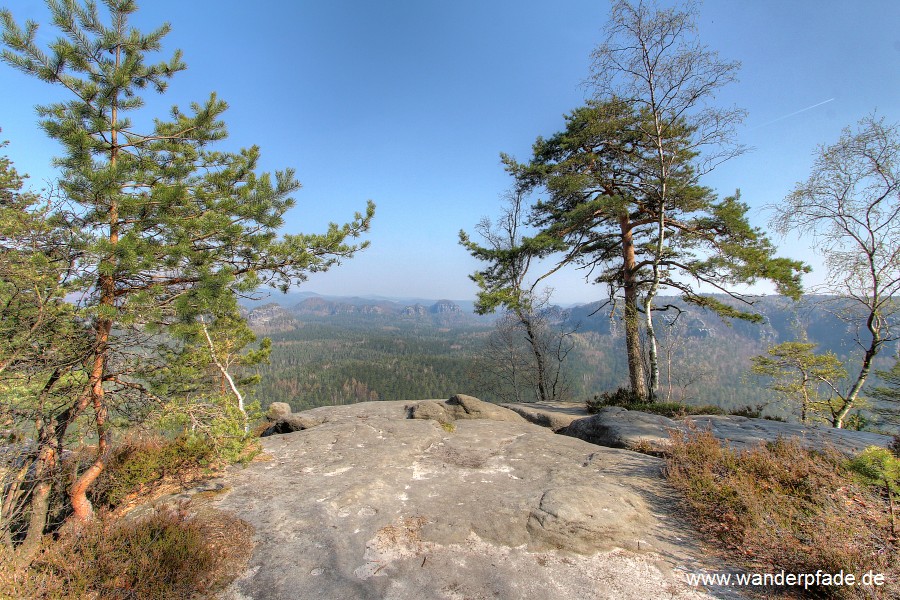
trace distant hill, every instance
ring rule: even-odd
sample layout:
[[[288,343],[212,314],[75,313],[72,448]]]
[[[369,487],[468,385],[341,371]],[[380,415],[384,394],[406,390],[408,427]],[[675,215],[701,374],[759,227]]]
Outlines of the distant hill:
[[[658,297],[658,306],[670,306],[669,310],[656,310],[654,322],[663,335],[672,323],[679,336],[690,338],[707,338],[720,341],[735,340],[768,345],[805,338],[818,345],[820,351],[831,351],[842,357],[855,351],[856,347],[853,341],[854,325],[837,318],[837,313],[848,308],[847,304],[826,296],[806,296],[796,303],[782,296],[764,296],[753,299],[753,305],[746,305],[724,295],[717,295],[717,299],[730,305],[762,315],[763,323],[754,323],[738,319],[724,320],[711,311],[696,308],[677,297]],[[609,308],[597,302],[571,308],[565,311],[564,325],[582,332],[595,332],[602,335],[619,334],[622,321],[608,318]],[[890,347],[884,354],[891,354]]]
[[[301,321],[318,320],[350,326],[383,325],[387,324],[399,326],[426,325],[439,327],[456,326],[481,326],[491,324],[497,317],[492,315],[484,316],[475,314],[473,309],[474,303],[468,301],[468,306],[462,306],[457,302],[445,299],[434,301],[426,300],[409,303],[399,300],[377,299],[354,297],[329,297],[314,295],[301,298],[296,302],[289,302],[295,299],[292,294],[281,298],[282,302],[272,302],[255,306],[245,306],[245,313],[251,326],[262,332],[287,331],[295,329]]]

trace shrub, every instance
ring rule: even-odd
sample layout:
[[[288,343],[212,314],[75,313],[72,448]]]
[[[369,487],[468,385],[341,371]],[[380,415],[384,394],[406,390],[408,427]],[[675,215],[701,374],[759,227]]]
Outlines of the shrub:
[[[594,414],[604,407],[609,406],[618,406],[627,408],[642,403],[643,399],[634,392],[631,388],[625,387],[621,387],[611,392],[604,392],[587,401],[586,408],[590,414]]]
[[[591,400],[586,401],[587,411],[591,414],[595,414],[605,407],[615,406],[633,410],[661,415],[672,418],[683,417],[689,415],[725,414],[721,408],[712,405],[698,406],[691,406],[674,402],[649,402],[636,395],[631,389],[622,387],[612,392],[605,392],[596,396]]]
[[[803,449],[796,441],[781,440],[740,453],[724,446],[709,432],[672,433],[673,442],[667,462],[667,477],[683,494],[700,529],[722,544],[749,567],[764,571],[783,570],[791,572],[839,571],[861,573],[872,570],[886,574],[888,581],[896,581],[900,574],[897,540],[890,532],[889,510],[886,502],[866,485],[859,485],[851,475],[845,458],[835,451],[815,452]],[[838,597],[872,592],[861,587],[829,587],[813,591],[819,595]]]
[[[249,462],[259,451],[257,440],[259,436],[254,425],[263,417],[259,403],[255,401],[248,404],[245,408],[247,415],[246,420],[231,396],[213,395],[189,400],[171,402],[150,422],[150,426],[160,431],[190,431],[192,436],[199,436],[206,440],[211,447],[216,461],[225,464]]]
[[[207,439],[196,436],[182,435],[170,441],[160,437],[136,437],[127,439],[113,449],[104,470],[90,491],[90,499],[95,505],[115,508],[131,495],[144,494],[153,487],[167,480],[183,485],[200,477],[202,473],[201,469],[209,464],[214,454],[213,448]]]
[[[896,535],[895,497],[900,493],[900,459],[889,449],[874,446],[869,448],[849,462],[849,467],[862,478],[864,482],[876,487],[883,488],[889,503],[892,533]]]
[[[174,600],[209,594],[222,587],[239,571],[239,564],[249,556],[249,525],[219,512],[216,516],[188,518],[183,511],[168,510],[156,512],[137,520],[99,520],[78,531],[69,531],[46,545],[29,566],[10,569],[0,576],[0,597],[43,598],[72,598]],[[228,529],[228,536],[220,535],[223,529]],[[217,543],[224,538],[228,543]]]

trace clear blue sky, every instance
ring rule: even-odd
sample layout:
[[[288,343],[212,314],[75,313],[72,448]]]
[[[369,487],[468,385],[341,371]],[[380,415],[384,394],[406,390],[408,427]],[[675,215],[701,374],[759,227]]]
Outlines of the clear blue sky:
[[[581,85],[589,74],[590,52],[600,41],[609,3],[597,0],[460,0],[453,2],[422,0],[297,2],[209,0],[138,0],[142,7],[132,23],[145,30],[168,20],[174,28],[163,49],[182,49],[189,69],[175,78],[167,94],[148,103],[148,117],[165,115],[168,106],[205,99],[212,90],[228,102],[229,148],[260,144],[265,170],[294,167],[304,187],[297,195],[298,207],[288,215],[285,232],[321,231],[330,220],[345,222],[371,198],[378,206],[370,236],[372,247],[329,273],[315,275],[303,289],[329,294],[471,299],[476,289],[466,276],[478,266],[456,242],[459,229],[471,230],[481,217],[496,215],[509,180],[498,162],[501,150],[525,160],[536,136],[552,134],[563,126],[562,114],[580,105],[590,92]],[[710,0],[700,8],[700,39],[726,59],[743,61],[740,82],[721,92],[719,102],[750,111],[739,140],[756,150],[719,168],[705,183],[724,195],[741,188],[744,200],[756,208],[783,198],[808,173],[816,145],[836,141],[841,129],[876,109],[890,121],[900,121],[900,3],[895,0],[852,2],[829,0]],[[0,65],[0,135],[11,142],[6,150],[19,169],[30,173],[36,186],[53,176],[48,163],[59,149],[38,130],[33,105],[57,98],[53,88],[30,79]],[[573,272],[552,280],[558,302],[587,302],[606,294]],[[30,17],[42,23],[41,41],[54,37],[41,0],[0,0],[20,22]],[[813,260],[804,240],[779,240],[783,254]],[[767,216],[755,209],[754,222],[764,226]]]

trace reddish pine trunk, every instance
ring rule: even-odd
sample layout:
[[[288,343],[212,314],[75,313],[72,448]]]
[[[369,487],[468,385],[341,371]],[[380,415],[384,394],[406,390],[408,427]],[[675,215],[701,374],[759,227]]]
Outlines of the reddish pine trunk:
[[[629,374],[631,388],[635,394],[641,398],[646,398],[647,394],[643,364],[642,348],[640,337],[640,317],[638,309],[638,300],[636,280],[636,263],[631,224],[626,213],[620,219],[620,226],[622,242],[624,302],[624,318]]]

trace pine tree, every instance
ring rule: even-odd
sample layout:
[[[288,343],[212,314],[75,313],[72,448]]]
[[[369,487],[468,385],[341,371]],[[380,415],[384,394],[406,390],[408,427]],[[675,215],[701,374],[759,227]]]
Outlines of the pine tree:
[[[768,387],[779,394],[790,403],[800,402],[800,423],[806,423],[810,413],[819,413],[828,412],[833,421],[835,414],[830,397],[822,397],[822,387],[832,391],[838,382],[846,376],[844,366],[834,353],[830,352],[819,354],[815,353],[816,344],[805,342],[785,342],[769,348],[767,354],[751,357],[751,373],[772,379]]]
[[[60,192],[75,209],[59,216],[59,227],[78,231],[87,238],[77,263],[79,288],[85,299],[80,315],[89,323],[93,343],[84,372],[85,384],[71,399],[66,416],[68,423],[89,411],[98,445],[93,463],[78,476],[68,493],[77,519],[90,520],[93,511],[85,493],[103,469],[109,444],[110,412],[121,402],[147,401],[154,396],[145,383],[161,365],[165,337],[176,324],[200,324],[229,295],[248,293],[266,283],[285,290],[305,279],[305,273],[327,270],[366,245],[347,243],[369,229],[374,205],[343,226],[332,224],[324,234],[277,235],[299,185],[290,169],[270,174],[256,172],[260,151],[256,146],[233,153],[213,150],[212,145],[228,135],[221,119],[227,105],[214,94],[184,112],[175,106],[167,119],[156,119],[151,129],[140,133],[128,115],[142,109],[147,88],[163,93],[170,78],[186,68],[178,50],[169,60],[150,64],[151,55],[159,51],[169,25],[145,34],[129,26],[129,17],[138,9],[134,0],[104,0],[105,14],[91,1],[49,0],[48,5],[61,37],[44,50],[36,42],[37,23],[19,27],[8,10],[1,11],[5,62],[22,72],[68,91],[70,100],[38,107],[42,128],[64,148],[58,160]]]
[[[657,219],[650,281],[645,290],[641,304],[644,312],[649,367],[648,388],[652,396],[658,395],[659,377],[657,339],[653,318],[653,305],[663,278],[661,261],[666,253],[668,211],[672,203],[678,203],[677,190],[669,189],[685,181],[685,175],[696,181],[720,164],[743,153],[746,149],[734,141],[735,126],[741,122],[745,113],[740,109],[715,107],[712,102],[718,90],[736,80],[739,63],[720,60],[717,53],[702,45],[696,35],[697,6],[689,2],[663,8],[651,2],[618,0],[611,8],[604,42],[594,50],[591,83],[597,100],[622,99],[636,107],[642,115],[637,132],[640,142],[650,150],[643,160],[634,164],[636,184],[653,207]]]
[[[587,270],[594,283],[607,284],[612,303],[621,293],[631,388],[642,397],[647,397],[640,332],[640,293],[658,279],[657,288],[678,290],[686,302],[716,311],[722,317],[760,321],[762,317],[749,310],[752,300],[736,292],[735,285],[766,279],[773,281],[779,292],[795,298],[800,294],[800,274],[808,269],[798,261],[774,257],[774,247],[762,231],[747,222],[748,206],[740,201],[739,192],[720,201],[710,189],[696,183],[692,163],[695,153],[686,142],[668,173],[666,215],[661,220],[657,198],[647,192],[646,165],[657,151],[642,133],[653,115],[624,100],[614,99],[605,101],[593,101],[567,115],[565,130],[534,143],[532,160],[523,164],[505,156],[506,167],[516,178],[521,191],[547,193],[532,206],[531,222],[540,231],[523,244],[540,257],[559,256],[554,270],[570,264]],[[743,301],[749,309],[740,309],[700,292],[693,281]],[[665,124],[670,136],[691,137],[693,127],[679,119]],[[659,245],[660,227],[665,234],[666,243]]]

